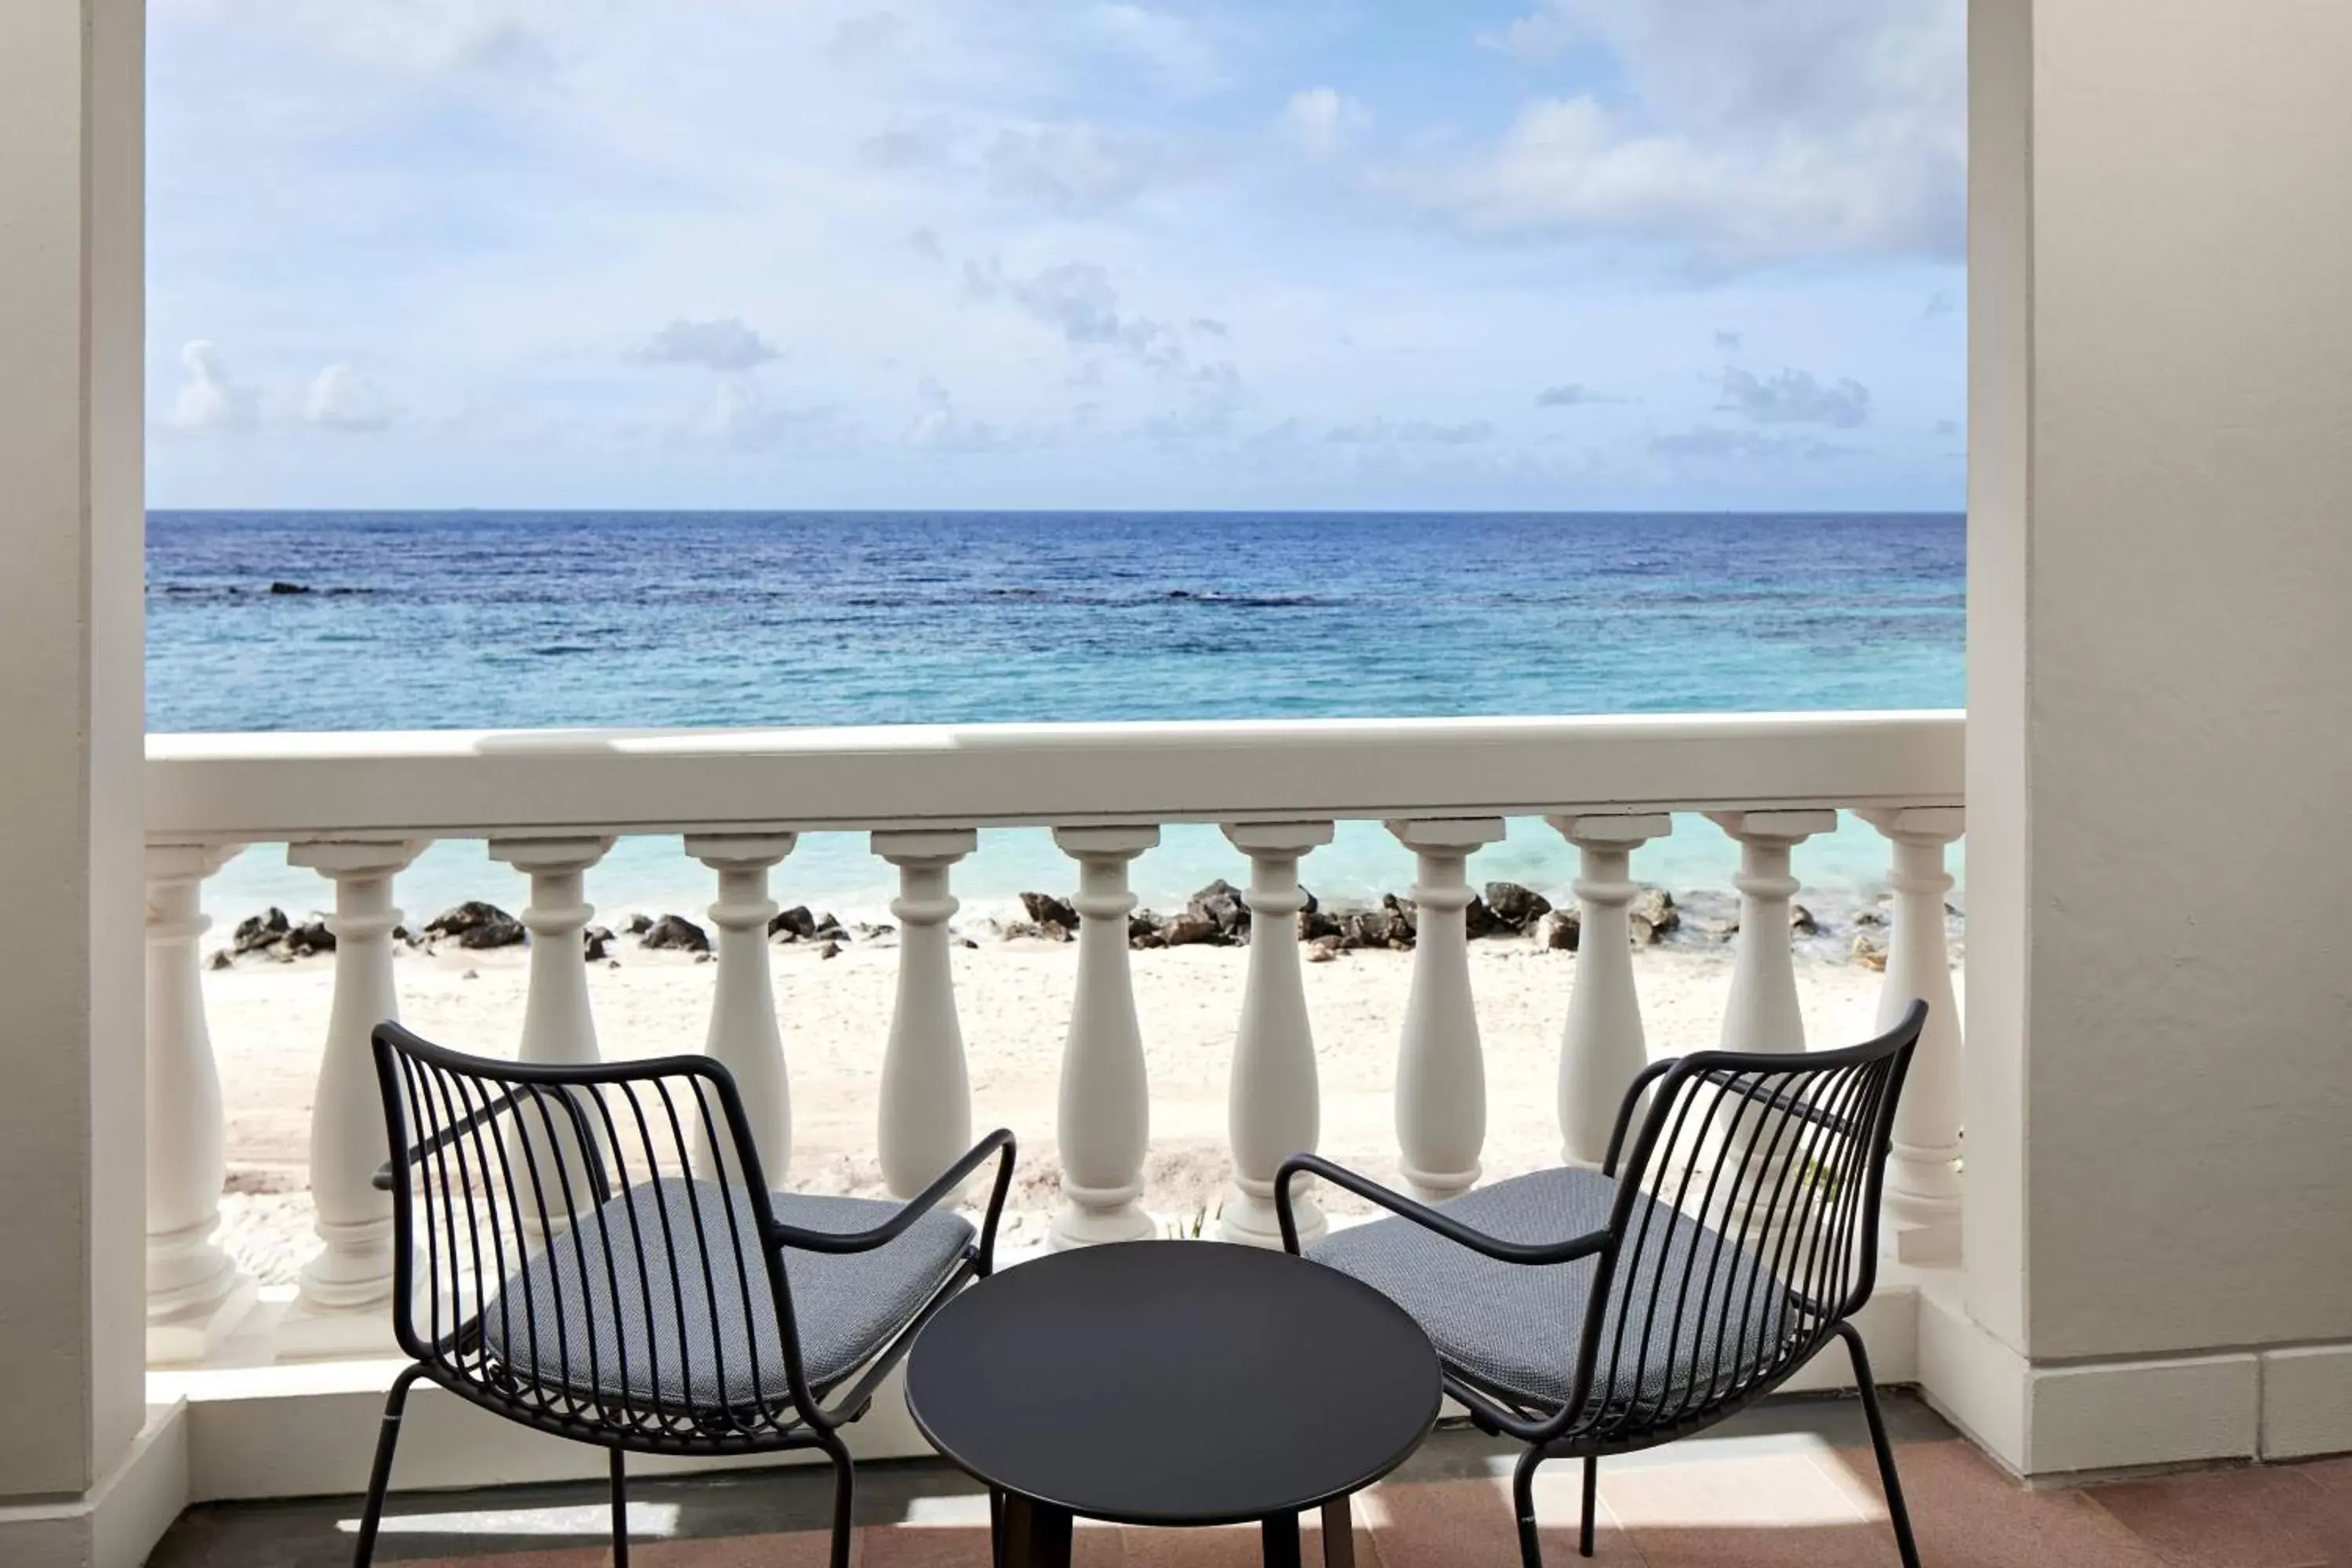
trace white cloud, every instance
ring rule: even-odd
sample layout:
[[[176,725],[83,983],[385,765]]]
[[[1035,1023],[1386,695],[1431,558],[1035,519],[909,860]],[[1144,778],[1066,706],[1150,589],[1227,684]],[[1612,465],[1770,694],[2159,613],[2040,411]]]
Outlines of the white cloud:
[[[1866,386],[1849,377],[1825,385],[1810,373],[1786,369],[1768,379],[1738,367],[1727,367],[1722,377],[1720,408],[1760,424],[1819,424],[1839,428],[1854,428],[1868,422],[1872,397]]]
[[[1538,394],[1535,401],[1538,407],[1555,408],[1584,406],[1592,405],[1620,403],[1622,399],[1603,394],[1581,383],[1565,383],[1546,387]]]
[[[1391,171],[1385,184],[1412,205],[1482,237],[1564,237],[1683,247],[1717,268],[1798,258],[1861,254],[1958,257],[1964,245],[1965,97],[1964,0],[1791,0],[1766,6],[1748,0],[1548,0],[1491,41],[1528,58],[1589,43],[1614,59],[1625,89],[1607,106],[1591,95],[1530,100],[1497,142],[1453,166]]]
[[[781,351],[736,316],[701,321],[675,319],[659,330],[635,357],[647,363],[698,365],[720,373],[743,373],[782,357]]]
[[[214,431],[248,427],[257,422],[258,398],[254,390],[236,381],[213,342],[197,339],[185,343],[180,355],[187,378],[175,396],[167,423],[180,430]]]
[[[1392,445],[1423,444],[1447,446],[1464,446],[1487,442],[1497,433],[1492,422],[1479,421],[1447,424],[1421,420],[1393,422],[1382,416],[1330,428],[1323,437],[1327,442],[1347,445]]]
[[[1334,156],[1371,130],[1373,116],[1369,107],[1330,87],[1318,87],[1297,92],[1286,103],[1281,121],[1282,132],[1294,146],[1309,158],[1323,159]]]
[[[697,434],[723,446],[749,451],[814,445],[841,434],[835,411],[827,407],[780,407],[772,405],[757,380],[749,374],[727,374],[719,379]]]
[[[345,364],[326,365],[311,382],[304,396],[301,417],[305,425],[348,433],[369,433],[384,429],[394,422],[394,412],[375,389]]]
[[[1164,321],[1122,313],[1117,290],[1104,267],[1087,261],[1060,262],[1024,279],[1009,275],[993,258],[985,264],[968,261],[963,268],[966,296],[982,302],[1005,298],[1035,321],[1057,331],[1072,349],[1105,348],[1120,352],[1159,370],[1179,369],[1185,356],[1173,331]]]
[[[268,25],[293,26],[320,47],[365,63],[430,76],[471,69],[496,73],[544,68],[558,58],[567,33],[577,31],[585,13],[608,9],[604,0],[170,0],[163,8],[237,15]]]
[[[1678,433],[1660,436],[1650,441],[1649,449],[1654,455],[1680,461],[1761,463],[1828,461],[1853,455],[1853,448],[1811,437],[1769,436],[1754,431],[1703,426]]]
[[[979,165],[1000,197],[1071,211],[1098,210],[1129,201],[1151,187],[1184,176],[1185,162],[1173,144],[1156,135],[1112,132],[1085,121],[1000,128],[980,155]]]
[[[1171,91],[1188,96],[1206,92],[1221,85],[1224,76],[1215,48],[1196,25],[1171,13],[1130,3],[1095,4],[1083,14],[1083,30],[1103,44],[1144,64]]]

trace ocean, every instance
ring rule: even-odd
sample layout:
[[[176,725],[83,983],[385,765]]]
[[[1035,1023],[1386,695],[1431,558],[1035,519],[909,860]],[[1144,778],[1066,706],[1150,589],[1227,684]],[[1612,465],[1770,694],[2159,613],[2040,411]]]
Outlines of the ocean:
[[[148,529],[148,720],[152,731],[750,725],[1611,713],[1960,707],[1964,704],[1965,523],[1959,515],[156,512]],[[776,874],[777,897],[854,918],[878,916],[892,882],[856,835],[811,836]],[[671,839],[625,840],[590,879],[602,910],[699,914],[711,880]],[[1002,830],[958,871],[968,914],[991,914],[1024,889],[1067,889],[1072,868],[1038,830]],[[1410,883],[1412,859],[1375,824],[1348,824],[1305,864],[1305,881],[1329,900],[1367,898]],[[519,906],[524,883],[473,841],[436,845],[402,881],[401,902],[417,919],[467,896]],[[1246,862],[1211,827],[1173,827],[1134,870],[1143,902],[1164,910],[1214,876],[1242,880]],[[326,884],[257,846],[207,886],[207,909],[232,920],[273,902],[299,914],[322,903]],[[1693,819],[1636,856],[1635,875],[1678,890],[1726,887],[1737,853],[1713,825]],[[1885,873],[1885,848],[1866,826],[1852,824],[1798,850],[1797,872],[1830,898],[1866,896]],[[1517,879],[1556,895],[1573,875],[1573,852],[1539,822],[1523,821],[1471,863],[1473,879]]]

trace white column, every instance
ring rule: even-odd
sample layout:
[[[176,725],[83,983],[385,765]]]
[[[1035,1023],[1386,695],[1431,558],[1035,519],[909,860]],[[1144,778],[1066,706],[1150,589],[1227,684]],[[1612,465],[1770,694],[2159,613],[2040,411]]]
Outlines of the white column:
[[[1505,836],[1500,818],[1404,820],[1389,824],[1391,832],[1418,856],[1415,947],[1395,1095],[1395,1114],[1403,1176],[1417,1197],[1434,1203],[1467,1191],[1477,1180],[1487,1118],[1483,1052],[1469,977],[1465,912],[1473,897],[1465,868],[1469,853]]]
[[[1056,845],[1080,863],[1079,887],[1073,903],[1080,917],[1076,985],[1060,1083],[1057,1130],[1065,1203],[1052,1223],[1051,1240],[1056,1248],[1150,1237],[1154,1225],[1140,1205],[1149,1135],[1149,1089],[1130,974],[1128,917],[1137,904],[1128,881],[1129,862],[1160,840],[1156,826],[1055,828]]]
[[[327,923],[336,938],[333,996],[311,1112],[310,1163],[316,1231],[322,1247],[301,1270],[295,1305],[278,1328],[277,1345],[282,1359],[388,1352],[393,1343],[389,1310],[394,1284],[391,1197],[373,1188],[373,1177],[388,1155],[381,1096],[370,1038],[376,1025],[398,1017],[392,932],[404,917],[393,901],[394,877],[413,861],[422,843],[381,841],[303,843],[289,846],[289,863],[318,871],[334,883],[334,910]]]
[[[874,853],[899,869],[900,889],[890,909],[899,926],[898,969],[892,1024],[882,1068],[877,1133],[880,1163],[888,1190],[903,1199],[920,1192],[969,1149],[972,1140],[971,1087],[954,989],[949,922],[960,906],[950,889],[950,868],[977,847],[974,830],[876,831],[870,840]]]
[[[1580,936],[1559,1067],[1558,1106],[1564,1163],[1599,1168],[1628,1086],[1647,1064],[1648,1055],[1631,952],[1628,907],[1639,889],[1631,879],[1630,856],[1641,844],[1671,833],[1671,819],[1664,815],[1601,815],[1548,817],[1549,824],[1580,851],[1580,874],[1573,888],[1580,900]]]
[[[764,1176],[772,1188],[784,1187],[792,1152],[792,1120],[786,1058],[770,965],[767,926],[779,909],[770,895],[771,872],[796,846],[794,834],[756,836],[692,836],[684,841],[687,853],[718,873],[719,897],[707,911],[716,929],[717,975],[706,1045],[707,1056],[730,1069],[743,1100]],[[704,1131],[698,1126],[692,1130],[697,1170],[709,1171]]]
[[[489,856],[529,874],[531,898],[518,918],[530,932],[529,974],[519,1058],[530,1063],[589,1064],[600,1058],[586,975],[583,932],[594,911],[584,897],[584,875],[613,846],[610,837],[494,839],[488,845]],[[551,1167],[558,1159],[580,1167],[583,1156],[572,1144],[574,1134],[568,1126],[557,1126],[551,1139],[542,1127],[524,1125],[531,1156],[511,1144],[509,1158],[520,1172],[534,1160],[545,1173],[551,1211],[558,1187]],[[528,1246],[544,1245],[548,1228],[528,1215],[521,1226]]]
[[[205,1017],[198,941],[212,922],[200,910],[201,884],[242,847],[151,844],[146,850],[147,902],[146,1077],[146,1258],[148,1362],[158,1366],[199,1362],[215,1351],[256,1299],[254,1281],[237,1270],[214,1241],[226,1172],[222,1098],[216,1063]]]
[[[146,1413],[144,1266],[142,676],[142,6],[116,0],[16,0],[0,10],[0,333],[8,372],[0,381],[0,999],[5,999],[5,1092],[0,1100],[0,1372],[16,1418],[0,1425],[0,1563],[137,1562],[184,1493],[164,1471],[181,1449],[174,1437],[133,1448]]]
[[[1710,813],[1709,817],[1741,846],[1741,861],[1734,882],[1741,895],[1740,926],[1721,1041],[1723,1049],[1763,1053],[1801,1052],[1807,1046],[1797,989],[1790,924],[1790,904],[1801,886],[1790,870],[1792,847],[1812,836],[1835,830],[1838,814],[1829,809]]]
[[[1878,1018],[1881,1029],[1893,1026],[1914,998],[1927,1002],[1927,1017],[1906,1076],[1894,1126],[1882,1239],[1889,1254],[1906,1263],[1949,1265],[1960,1260],[1962,1033],[1951,979],[1945,921],[1945,896],[1954,884],[1946,868],[1946,847],[1964,834],[1965,812],[1958,807],[1862,811],[1892,843],[1895,910]]]
[[[1319,1137],[1319,1097],[1317,1060],[1304,991],[1297,919],[1306,901],[1299,887],[1299,858],[1333,839],[1333,824],[1321,821],[1226,826],[1225,835],[1252,859],[1252,873],[1246,900],[1252,915],[1248,966],[1229,1090],[1229,1129],[1234,1169],[1220,1226],[1223,1239],[1276,1247],[1282,1246],[1273,1184],[1279,1166],[1291,1154],[1315,1152]],[[1301,1180],[1295,1190],[1295,1217],[1302,1243],[1324,1235],[1327,1220],[1311,1195],[1312,1182]]]

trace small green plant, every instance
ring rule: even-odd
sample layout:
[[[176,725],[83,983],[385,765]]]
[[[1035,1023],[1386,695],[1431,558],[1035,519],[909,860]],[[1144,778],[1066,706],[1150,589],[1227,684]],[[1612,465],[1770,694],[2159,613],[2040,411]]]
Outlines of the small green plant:
[[[1164,1228],[1168,1238],[1177,1240],[1200,1240],[1206,1237],[1212,1221],[1222,1216],[1222,1201],[1214,1205],[1204,1205],[1195,1209],[1189,1216],[1172,1217],[1166,1222]]]

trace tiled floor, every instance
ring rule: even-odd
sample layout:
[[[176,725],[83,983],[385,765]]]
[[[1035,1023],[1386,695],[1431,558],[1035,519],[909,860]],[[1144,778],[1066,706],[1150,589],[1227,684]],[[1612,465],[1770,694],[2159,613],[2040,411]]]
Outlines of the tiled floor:
[[[2352,1568],[2352,1460],[2200,1473],[2074,1489],[2024,1490],[2010,1481],[1916,1403],[1897,1395],[1888,1405],[1923,1560],[1933,1568]],[[1599,1563],[1623,1568],[1893,1568],[1895,1551],[1857,1407],[1848,1400],[1773,1401],[1696,1440],[1603,1463]],[[818,1568],[825,1560],[829,1483],[805,1470],[639,1484],[632,1491],[633,1563],[639,1568]],[[1511,1448],[1470,1432],[1437,1435],[1402,1471],[1357,1500],[1358,1563],[1369,1568],[1506,1568],[1518,1561],[1507,1490]],[[565,1487],[394,1497],[377,1561],[425,1568],[599,1568],[610,1561],[602,1488]],[[860,1469],[858,1568],[943,1568],[988,1563],[985,1496],[967,1479],[939,1465],[897,1464]],[[150,1568],[325,1568],[349,1563],[356,1507],[350,1499],[193,1510],[164,1540]],[[1085,1568],[1237,1568],[1258,1562],[1255,1531],[1152,1531],[1081,1525],[1075,1561]],[[1537,1497],[1549,1563],[1574,1564],[1578,1468],[1563,1462],[1541,1471]],[[1310,1520],[1306,1560],[1321,1561]]]

